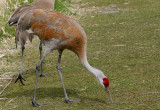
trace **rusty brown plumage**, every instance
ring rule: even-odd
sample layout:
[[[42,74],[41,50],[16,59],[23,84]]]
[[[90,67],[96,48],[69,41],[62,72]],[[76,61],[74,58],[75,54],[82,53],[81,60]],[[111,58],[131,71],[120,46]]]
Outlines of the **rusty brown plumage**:
[[[60,13],[52,11],[46,11],[38,9],[37,11],[36,9],[29,12],[22,17],[18,24],[19,26],[19,30],[21,30],[21,33],[26,33],[28,29],[29,30],[32,30],[32,33],[36,35],[41,39],[44,40],[57,39],[61,39],[61,43],[59,45],[60,48],[63,49],[68,49],[74,51],[79,57],[84,53],[82,53],[84,48],[85,50],[86,42],[86,36],[84,30],[80,27],[78,23],[77,23],[69,17]],[[24,43],[25,45],[25,42]]]

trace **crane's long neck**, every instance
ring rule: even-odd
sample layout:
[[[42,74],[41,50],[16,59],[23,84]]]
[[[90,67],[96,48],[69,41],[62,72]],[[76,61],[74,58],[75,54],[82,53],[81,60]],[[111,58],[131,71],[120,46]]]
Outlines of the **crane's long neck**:
[[[88,71],[97,77],[97,76],[99,72],[97,71],[101,71],[91,66],[88,62],[86,52],[85,50],[81,56],[79,56],[79,57],[82,64]]]

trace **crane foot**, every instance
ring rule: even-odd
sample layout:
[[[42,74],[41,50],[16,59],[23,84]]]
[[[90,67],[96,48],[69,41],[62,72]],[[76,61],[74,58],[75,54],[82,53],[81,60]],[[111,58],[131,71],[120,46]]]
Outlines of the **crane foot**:
[[[46,105],[47,104],[40,104],[36,102],[36,101],[32,99],[32,103],[34,107],[38,107]]]
[[[77,103],[81,101],[82,100],[73,100],[65,99],[64,101],[67,103],[77,102]]]
[[[42,73],[41,72],[40,77],[47,77],[48,75],[48,73],[44,74]]]
[[[19,74],[15,82],[16,83],[19,79],[22,85],[26,85],[23,83],[23,80],[26,81],[22,76],[23,75]]]

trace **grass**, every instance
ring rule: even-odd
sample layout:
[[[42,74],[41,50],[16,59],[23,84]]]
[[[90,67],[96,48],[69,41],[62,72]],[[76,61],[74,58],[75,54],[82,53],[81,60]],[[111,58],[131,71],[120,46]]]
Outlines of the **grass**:
[[[62,56],[62,71],[68,94],[71,99],[81,99],[83,102],[68,104],[64,103],[64,98],[63,91],[58,74],[55,68],[58,56],[57,52],[55,50],[45,58],[44,65],[44,69],[45,73],[49,73],[49,77],[43,78],[39,78],[38,82],[37,97],[37,101],[40,103],[47,103],[47,105],[39,108],[34,108],[31,104],[31,99],[33,94],[35,75],[35,66],[39,60],[38,44],[40,42],[36,40],[33,41],[34,47],[28,47],[25,51],[23,70],[23,75],[27,81],[24,82],[26,86],[22,86],[19,82],[15,84],[13,82],[0,97],[3,98],[7,98],[0,102],[0,109],[10,109],[23,110],[27,109],[32,110],[32,109],[63,110],[99,110],[103,109],[120,110],[128,109],[135,110],[158,110],[160,107],[160,60],[160,54],[159,49],[160,45],[159,41],[160,29],[160,6],[160,0],[123,0],[119,1],[115,0],[92,0],[92,3],[88,0],[82,0],[78,3],[84,8],[95,6],[98,7],[107,7],[113,5],[122,10],[116,13],[102,14],[108,10],[101,10],[104,12],[93,12],[86,15],[81,15],[79,22],[86,32],[88,41],[87,54],[89,62],[92,66],[98,68],[103,71],[106,76],[110,79],[110,88],[114,103],[109,102],[107,95],[97,83],[96,79],[87,71],[81,65],[76,55],[67,50],[66,50]],[[11,63],[16,61],[18,66],[20,63],[20,53],[16,56],[10,56],[6,59]],[[9,69],[9,71],[18,71],[15,69]]]

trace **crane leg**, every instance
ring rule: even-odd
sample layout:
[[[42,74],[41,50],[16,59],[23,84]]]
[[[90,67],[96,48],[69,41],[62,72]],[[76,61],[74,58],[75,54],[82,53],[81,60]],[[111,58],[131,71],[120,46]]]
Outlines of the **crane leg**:
[[[23,86],[24,84],[22,80],[26,81],[22,76],[22,71],[23,59],[23,55],[25,47],[23,45],[22,49],[21,62],[20,68],[20,72],[15,82],[16,83],[19,79],[21,83]]]
[[[63,87],[65,98],[65,100],[63,100],[67,103],[78,102],[80,102],[80,100],[75,101],[77,100],[70,100],[68,97],[65,87],[63,80],[62,73],[61,74],[61,69],[60,65],[61,57],[63,50],[58,50],[59,56],[57,64],[57,67],[56,67],[60,76],[61,82]]]
[[[46,49],[44,55],[42,58],[38,64],[37,63],[36,70],[36,74],[35,85],[34,94],[32,100],[33,107],[34,105],[36,107],[45,105],[46,104],[41,104],[37,103],[35,99],[36,97],[37,83],[38,79],[38,75],[40,68],[41,65],[44,59],[47,55],[48,53],[49,55],[50,51],[46,51]]]
[[[40,61],[42,57],[42,42],[40,41],[39,49],[40,53]],[[49,73],[43,74],[43,68],[41,63],[41,72],[40,77],[46,77],[48,74]]]

